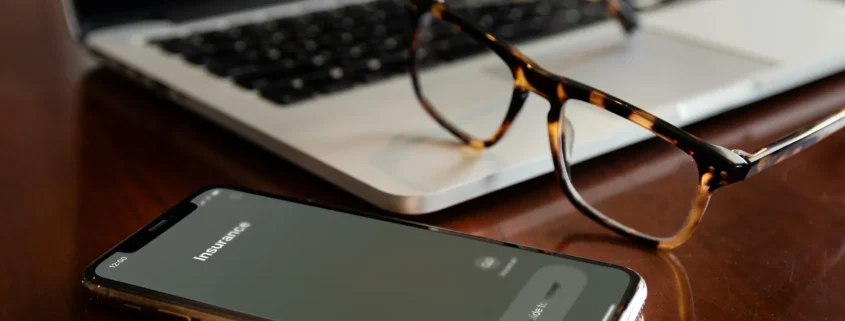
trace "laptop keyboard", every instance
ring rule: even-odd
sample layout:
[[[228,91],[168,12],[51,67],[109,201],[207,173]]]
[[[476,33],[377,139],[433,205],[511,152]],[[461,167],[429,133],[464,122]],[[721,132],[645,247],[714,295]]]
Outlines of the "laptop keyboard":
[[[408,71],[412,30],[404,1],[382,0],[345,6],[329,10],[212,31],[194,33],[183,37],[152,40],[152,44],[193,64],[200,66],[220,77],[226,78],[244,89],[257,91],[264,98],[281,105],[288,105],[315,97],[347,90],[359,85],[375,82]],[[484,4],[454,10],[472,19],[495,35],[514,43],[563,32],[608,18],[607,14],[600,3],[581,0],[541,0],[506,3]],[[425,57],[425,67],[472,56],[486,50],[477,43],[462,35],[454,28],[432,29],[432,35],[438,45]]]

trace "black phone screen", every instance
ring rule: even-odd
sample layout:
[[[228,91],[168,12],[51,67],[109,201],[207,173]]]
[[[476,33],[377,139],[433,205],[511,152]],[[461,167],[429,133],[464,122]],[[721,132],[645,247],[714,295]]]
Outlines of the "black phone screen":
[[[442,320],[483,321],[611,320],[617,309],[631,294],[631,282],[639,282],[639,276],[622,268],[444,233],[425,228],[340,212],[229,189],[212,189],[193,199],[196,209],[155,238],[132,253],[114,252],[93,268],[97,277],[163,293],[240,313],[273,320],[313,320],[421,321]]]

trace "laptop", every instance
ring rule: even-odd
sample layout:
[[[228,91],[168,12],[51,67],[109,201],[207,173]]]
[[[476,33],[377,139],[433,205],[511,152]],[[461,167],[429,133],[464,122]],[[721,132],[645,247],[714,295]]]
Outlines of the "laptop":
[[[493,147],[482,152],[462,145],[425,113],[416,100],[407,71],[406,46],[410,30],[402,0],[331,0],[269,1],[265,0],[65,0],[64,6],[71,31],[85,47],[107,65],[181,105],[387,211],[405,214],[431,213],[553,171],[544,121],[548,106],[542,99],[530,99],[506,137]],[[615,21],[606,18],[597,1],[559,0],[537,14],[557,14],[548,26],[531,25],[539,32],[519,33],[521,14],[498,14],[495,19],[517,19],[510,23],[521,36],[513,39],[518,48],[548,70],[604,90],[645,109],[678,126],[684,126],[845,69],[845,2],[830,0],[688,0],[655,4],[640,14],[640,30],[626,38]],[[215,40],[227,41],[235,51],[243,51],[251,41],[274,41],[281,49],[261,53],[278,64],[256,67],[230,61],[216,61],[198,43]],[[449,78],[442,79],[470,92],[480,90],[478,79],[493,77],[483,65],[485,56],[451,52],[459,58],[447,63]],[[574,158],[578,161],[591,158],[644,139],[621,134],[614,124],[595,121],[586,139],[592,142]],[[293,72],[306,63],[322,77],[307,78],[313,91],[303,94],[297,88],[267,90],[265,78]],[[350,69],[338,68],[311,50],[344,45],[339,51],[363,62]],[[514,1],[488,10],[532,10],[538,1]],[[326,20],[341,24],[344,28],[324,28]],[[364,43],[381,50],[353,49]],[[503,22],[494,20],[487,23],[495,27]],[[496,1],[479,1],[481,7]]]

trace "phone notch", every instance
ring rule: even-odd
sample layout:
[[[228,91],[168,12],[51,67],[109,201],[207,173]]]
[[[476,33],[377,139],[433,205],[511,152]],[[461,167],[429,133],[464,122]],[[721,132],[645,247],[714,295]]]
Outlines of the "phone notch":
[[[167,230],[189,214],[198,208],[197,204],[187,201],[178,204],[167,211],[158,219],[152,222],[133,235],[118,247],[115,251],[125,253],[133,253]]]

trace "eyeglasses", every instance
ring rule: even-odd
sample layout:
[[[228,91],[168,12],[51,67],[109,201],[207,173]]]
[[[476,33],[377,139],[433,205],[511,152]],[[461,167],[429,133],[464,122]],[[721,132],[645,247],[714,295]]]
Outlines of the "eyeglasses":
[[[409,0],[409,8],[415,28],[411,51],[412,61],[410,71],[417,97],[424,109],[443,127],[466,144],[479,149],[488,148],[500,141],[522,109],[532,92],[548,100],[551,108],[545,118],[554,167],[561,188],[575,208],[596,222],[619,234],[661,249],[675,248],[688,240],[701,220],[712,193],[721,187],[744,180],[792,156],[845,126],[845,109],[817,123],[788,135],[751,153],[730,149],[704,141],[641,109],[595,88],[547,71],[509,44],[490,33],[483,31],[484,19],[477,23],[440,1],[426,0]],[[651,137],[658,137],[660,147],[667,146],[674,152],[682,155],[652,166],[670,173],[673,178],[652,180],[671,185],[672,195],[639,194],[636,190],[624,197],[614,197],[621,192],[591,187],[578,175],[611,178],[617,173],[610,171],[596,173],[595,169],[579,169],[575,162],[595,156],[598,152],[591,147],[598,144],[624,146]],[[491,52],[496,55],[486,55],[469,63],[476,69],[490,70],[489,77],[471,79],[461,78],[461,70],[439,67],[422,70],[443,44],[461,47],[466,53]],[[617,19],[626,33],[633,33],[637,26],[636,12],[622,0],[602,0],[605,10]],[[648,162],[641,153],[634,160],[614,154],[614,166],[629,169],[629,175],[611,185],[625,184],[640,180],[650,184],[636,168],[625,164],[638,161]],[[649,217],[631,217],[629,208],[644,200],[654,214]],[[649,231],[649,225],[668,225],[670,221],[678,224],[668,231]],[[605,128],[596,128],[596,124],[612,128],[622,136],[601,138]],[[459,41],[442,42],[444,37],[465,37]],[[463,81],[478,82],[472,86],[460,86]],[[685,166],[689,167],[688,176],[681,175]],[[484,88],[479,92],[466,92],[474,88]],[[495,26],[503,33],[507,26]],[[661,219],[661,224],[648,224]],[[687,186],[682,178],[690,178]],[[480,109],[467,108],[482,105]],[[653,143],[647,148],[656,148]]]

